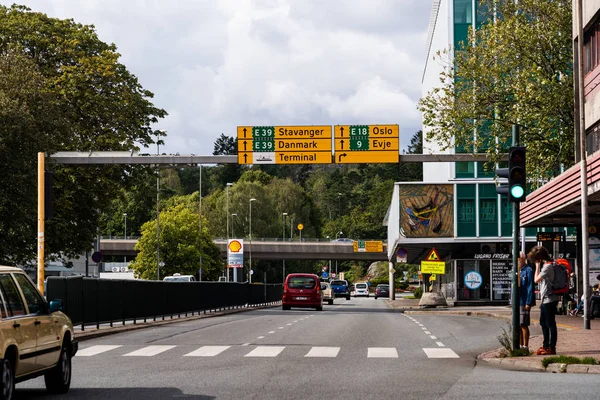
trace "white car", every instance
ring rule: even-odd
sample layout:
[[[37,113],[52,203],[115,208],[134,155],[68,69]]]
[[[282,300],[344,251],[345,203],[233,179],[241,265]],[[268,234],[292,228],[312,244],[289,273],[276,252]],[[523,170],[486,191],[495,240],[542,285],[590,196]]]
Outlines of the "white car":
[[[362,296],[369,297],[369,287],[367,283],[356,283],[355,286],[354,293],[354,297]]]
[[[196,278],[192,275],[182,275],[178,273],[176,273],[172,275],[174,276],[168,276],[164,278],[163,277],[163,281],[172,282],[194,282]]]

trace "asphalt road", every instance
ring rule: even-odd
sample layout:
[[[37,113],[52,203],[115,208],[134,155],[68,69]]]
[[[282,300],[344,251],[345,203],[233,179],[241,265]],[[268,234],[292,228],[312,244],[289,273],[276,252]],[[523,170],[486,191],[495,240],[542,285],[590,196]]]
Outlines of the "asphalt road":
[[[180,398],[203,399],[441,399],[576,398],[589,399],[598,397],[600,382],[596,375],[561,375],[500,370],[477,362],[476,355],[499,346],[498,336],[506,325],[503,321],[479,317],[404,314],[387,306],[384,299],[361,298],[349,300],[336,299],[336,304],[324,307],[324,311],[293,309],[289,311],[273,308],[178,323],[113,335],[82,342],[79,353],[73,360],[73,378],[71,391],[60,399],[157,399]],[[46,394],[42,378],[17,384],[17,398],[53,398]]]

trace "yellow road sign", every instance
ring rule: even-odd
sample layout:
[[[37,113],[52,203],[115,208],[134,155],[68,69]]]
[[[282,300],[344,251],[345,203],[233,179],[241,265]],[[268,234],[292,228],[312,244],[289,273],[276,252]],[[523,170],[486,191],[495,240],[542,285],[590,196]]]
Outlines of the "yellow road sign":
[[[323,151],[315,151],[311,152],[275,152],[275,164],[327,164],[331,163],[332,155],[330,151],[325,152]]]
[[[397,151],[335,151],[335,163],[338,164],[367,163],[399,163],[399,152]]]
[[[438,278],[436,278],[436,274],[431,274],[429,278],[430,281],[434,281]]]
[[[435,261],[421,261],[421,270],[423,274],[445,274],[445,262]]]
[[[390,138],[399,137],[399,126],[396,124],[385,125],[379,124],[373,125],[336,125],[334,128],[334,138],[348,138],[352,136],[361,136],[368,134],[369,138]],[[362,130],[366,127],[366,131]]]
[[[240,139],[252,139],[252,126],[238,126],[237,129],[237,138]]]
[[[274,126],[275,139],[327,139],[325,138],[331,139],[332,135],[332,126]]]
[[[302,230],[304,229],[304,225],[302,224],[298,224],[297,227],[297,229],[301,231]]]
[[[282,151],[311,151],[315,150],[320,151],[327,151],[331,152],[331,141],[330,137],[325,139],[276,139],[274,143],[275,145],[275,151],[279,152]]]
[[[428,255],[426,259],[428,261],[440,261],[440,258],[435,248],[432,248]]]
[[[365,244],[365,248],[366,252],[383,252],[383,242],[381,241],[366,241]]]
[[[368,138],[368,146],[366,151],[391,151],[393,150],[397,152],[399,149],[399,138]],[[350,148],[350,138],[335,138],[335,149],[336,153],[339,152],[352,150]],[[356,150],[359,151],[364,151],[362,150]]]

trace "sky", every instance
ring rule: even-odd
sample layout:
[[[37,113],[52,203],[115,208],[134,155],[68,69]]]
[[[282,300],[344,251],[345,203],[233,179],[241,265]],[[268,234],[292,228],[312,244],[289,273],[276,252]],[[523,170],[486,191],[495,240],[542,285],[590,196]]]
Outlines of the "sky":
[[[168,132],[160,153],[211,155],[215,140],[222,134],[235,137],[237,126],[286,125],[400,124],[401,148],[405,149],[414,133],[421,129],[421,116],[416,107],[421,94],[421,81],[426,55],[426,41],[431,2],[425,0],[95,0],[0,0],[3,5],[22,4],[56,18],[73,18],[76,22],[95,26],[100,40],[115,44],[121,56],[119,61],[138,77],[142,86],[155,94],[154,104],[170,113],[153,128]]]

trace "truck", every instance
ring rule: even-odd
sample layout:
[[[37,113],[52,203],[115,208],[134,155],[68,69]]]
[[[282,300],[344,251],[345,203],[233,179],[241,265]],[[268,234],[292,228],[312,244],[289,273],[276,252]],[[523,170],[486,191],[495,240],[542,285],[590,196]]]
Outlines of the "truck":
[[[338,279],[334,280],[331,280],[330,283],[334,293],[334,297],[344,297],[347,299],[345,300],[350,300],[350,291],[348,283],[346,280]]]

